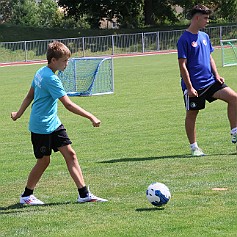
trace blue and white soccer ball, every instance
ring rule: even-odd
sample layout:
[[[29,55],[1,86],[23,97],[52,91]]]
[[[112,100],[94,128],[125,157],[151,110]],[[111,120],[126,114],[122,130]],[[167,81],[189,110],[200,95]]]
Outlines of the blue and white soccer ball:
[[[162,207],[162,206],[167,204],[169,201],[171,197],[171,194],[169,189],[165,184],[157,182],[150,184],[147,189],[146,194],[148,201],[153,205],[158,207]]]

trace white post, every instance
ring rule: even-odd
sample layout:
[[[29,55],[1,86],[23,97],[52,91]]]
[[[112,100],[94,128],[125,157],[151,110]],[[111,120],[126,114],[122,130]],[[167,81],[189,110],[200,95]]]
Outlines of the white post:
[[[85,57],[85,46],[84,37],[82,37],[82,45],[83,57]]]
[[[144,37],[144,33],[141,34],[142,38],[142,53],[145,53],[145,46]]]
[[[24,45],[25,57],[25,62],[27,62],[27,48],[26,41],[24,41]]]
[[[112,49],[112,55],[114,55],[114,35],[111,35]]]

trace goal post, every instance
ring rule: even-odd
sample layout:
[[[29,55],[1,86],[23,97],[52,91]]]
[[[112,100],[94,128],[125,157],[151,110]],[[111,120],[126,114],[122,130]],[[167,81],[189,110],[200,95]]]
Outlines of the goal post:
[[[220,41],[222,53],[222,66],[232,66],[237,65],[237,39],[231,39],[227,40],[222,40]]]
[[[65,90],[69,96],[88,96],[95,95],[110,94],[114,92],[114,80],[113,65],[113,61],[111,57],[85,57],[81,58],[71,58],[68,63],[68,65],[64,71],[58,72],[58,76],[62,82]]]

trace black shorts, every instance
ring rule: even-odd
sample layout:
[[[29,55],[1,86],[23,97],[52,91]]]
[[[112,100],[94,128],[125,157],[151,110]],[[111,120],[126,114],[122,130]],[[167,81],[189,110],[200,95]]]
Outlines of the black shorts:
[[[197,91],[198,93],[198,97],[189,97],[186,90],[182,93],[184,93],[184,101],[186,109],[187,110],[200,110],[205,108],[205,102],[206,100],[210,103],[216,100],[213,96],[214,93],[228,86],[226,84],[222,84],[216,81],[216,82],[211,85],[207,87]]]
[[[72,143],[69,138],[63,125],[60,125],[53,133],[49,134],[38,134],[31,132],[31,139],[33,147],[35,157],[38,159],[42,158],[44,156],[50,156],[52,152],[52,148],[56,153],[58,150],[58,148],[63,146],[68,145]]]

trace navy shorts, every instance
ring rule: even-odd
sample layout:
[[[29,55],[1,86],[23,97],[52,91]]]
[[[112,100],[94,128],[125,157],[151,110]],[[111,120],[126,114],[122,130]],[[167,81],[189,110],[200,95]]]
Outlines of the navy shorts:
[[[198,97],[189,97],[187,93],[187,90],[184,91],[184,101],[186,109],[187,110],[200,110],[205,108],[205,102],[207,101],[210,103],[216,100],[213,96],[214,93],[228,86],[226,84],[222,84],[216,81],[216,82],[211,85],[207,87],[197,91],[198,93]]]
[[[59,147],[65,146],[70,144],[72,143],[69,138],[63,125],[60,125],[53,133],[49,134],[38,134],[31,132],[31,139],[33,147],[35,157],[38,159],[42,158],[44,156],[50,156],[53,148],[54,152],[57,152]]]

